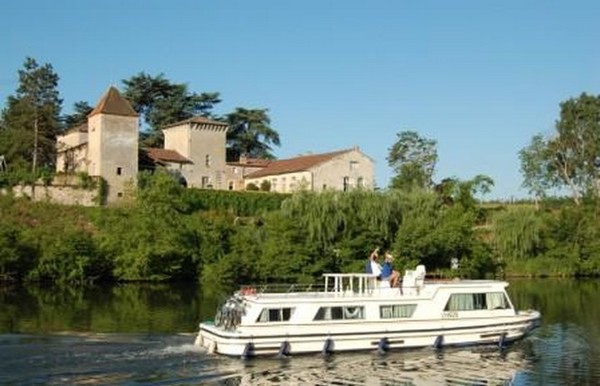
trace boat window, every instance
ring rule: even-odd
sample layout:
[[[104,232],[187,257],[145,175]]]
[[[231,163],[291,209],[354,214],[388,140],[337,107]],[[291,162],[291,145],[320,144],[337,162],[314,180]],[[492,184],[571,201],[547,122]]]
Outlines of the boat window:
[[[315,320],[339,320],[360,319],[364,319],[364,307],[360,306],[347,306],[343,307],[321,307],[318,311],[314,319]]]
[[[276,322],[289,321],[293,312],[293,308],[266,308],[261,311],[261,313],[258,318],[257,322],[261,323],[268,322]]]
[[[404,304],[398,305],[386,305],[380,306],[380,318],[384,319],[399,318],[411,318],[416,308],[416,304]]]
[[[511,307],[504,293],[500,292],[496,292],[494,293],[484,293],[462,294],[452,294],[445,308],[445,311],[457,311],[480,310],[507,309]]]

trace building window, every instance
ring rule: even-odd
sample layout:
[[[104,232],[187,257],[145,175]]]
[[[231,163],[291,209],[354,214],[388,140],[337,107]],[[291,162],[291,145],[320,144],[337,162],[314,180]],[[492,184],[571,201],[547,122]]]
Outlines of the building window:
[[[210,154],[207,154],[205,157],[205,165],[206,167],[210,167],[211,165],[211,158]]]
[[[363,188],[364,186],[364,181],[362,177],[359,177],[357,180],[357,187],[359,188]]]
[[[122,198],[123,197],[123,193],[122,192],[118,192],[117,195],[117,197]]]
[[[201,179],[201,188],[210,188],[210,178],[206,176],[203,176]]]
[[[359,161],[350,161],[349,165],[350,169],[350,171],[354,171],[358,170],[359,163],[357,162]]]
[[[286,192],[286,179],[287,178],[283,177],[281,179],[281,190],[282,192]]]
[[[278,191],[277,188],[277,179],[275,178],[274,177],[271,181],[271,190],[272,192],[276,192]]]
[[[233,181],[229,181],[228,186],[228,190],[234,190],[234,183]]]
[[[343,191],[348,191],[350,188],[350,181],[349,177],[344,177],[343,180]]]
[[[122,175],[122,169],[121,167],[117,167],[116,172],[117,175]]]

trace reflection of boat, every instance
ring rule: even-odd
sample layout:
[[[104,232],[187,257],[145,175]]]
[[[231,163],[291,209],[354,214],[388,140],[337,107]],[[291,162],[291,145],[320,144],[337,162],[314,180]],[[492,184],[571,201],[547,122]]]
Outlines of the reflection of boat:
[[[284,383],[288,384],[339,385],[366,385],[370,386],[383,385],[427,386],[442,385],[508,385],[519,384],[523,376],[532,368],[532,363],[516,345],[502,351],[486,346],[484,350],[461,348],[450,348],[439,351],[427,349],[392,352],[382,356],[359,353],[322,358],[311,356],[298,357],[291,361],[282,361],[280,366],[272,359],[258,359],[240,369],[227,385],[272,385]],[[234,361],[243,366],[246,362]]]
[[[516,311],[505,292],[506,282],[489,280],[457,280],[442,282],[425,282],[425,266],[418,266],[416,270],[406,272],[401,288],[390,288],[370,274],[324,274],[325,284],[319,291],[309,287],[302,290],[292,288],[285,292],[264,288],[244,287],[233,295],[218,311],[214,322],[201,323],[196,344],[204,346],[210,352],[245,357],[267,354],[286,355],[300,353],[370,350],[386,351],[397,348],[492,343],[500,345],[521,338],[536,325],[541,315],[536,311]]]
[[[363,352],[329,357],[315,356],[299,356],[290,361],[262,358],[250,362],[230,361],[221,361],[213,363],[213,370],[203,374],[205,383],[237,386],[254,385],[307,384],[314,385],[391,385],[422,386],[445,385],[501,385],[518,384],[519,379],[532,370],[532,364],[523,351],[516,344],[505,351],[483,346],[479,349],[452,348],[436,351],[429,349],[412,350],[391,352],[383,356],[367,354]]]

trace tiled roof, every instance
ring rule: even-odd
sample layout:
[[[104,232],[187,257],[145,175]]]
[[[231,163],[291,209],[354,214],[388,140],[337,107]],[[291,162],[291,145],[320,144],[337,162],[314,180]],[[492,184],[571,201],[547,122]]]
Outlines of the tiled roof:
[[[177,151],[173,150],[157,148],[146,148],[144,149],[149,157],[156,162],[170,162],[179,163],[184,164],[182,163],[187,163],[191,164],[193,162],[180,154]]]
[[[228,162],[227,165],[233,166],[260,167],[265,167],[274,161],[272,160],[256,158],[248,158],[245,160],[240,159],[239,161],[235,162]]]
[[[163,129],[167,129],[173,127],[182,125],[190,123],[203,124],[219,126],[223,126],[224,127],[228,126],[226,123],[210,119],[205,117],[197,116],[198,117],[193,117],[188,119],[171,124],[165,126]]]
[[[137,117],[138,115],[127,100],[123,97],[115,87],[111,86],[101,98],[96,106],[88,116],[92,116],[98,114],[105,114]]]
[[[302,156],[289,159],[272,161],[264,168],[248,175],[247,178],[257,178],[272,175],[276,175],[297,172],[306,171],[320,164],[328,161],[339,155],[352,151],[352,149],[348,149],[327,153]]]

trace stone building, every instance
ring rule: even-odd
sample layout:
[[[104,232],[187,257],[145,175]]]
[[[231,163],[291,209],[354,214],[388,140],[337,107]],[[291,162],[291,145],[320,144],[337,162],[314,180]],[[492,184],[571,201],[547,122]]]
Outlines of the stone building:
[[[111,86],[100,99],[96,106],[88,116],[87,123],[76,127],[57,137],[57,160],[56,165],[58,173],[67,173],[84,172],[91,176],[102,177],[107,183],[108,189],[106,199],[107,203],[113,203],[122,200],[135,186],[138,170],[138,152],[139,120],[138,115],[126,99],[122,97],[118,90]]]
[[[222,189],[227,189],[226,182],[226,140],[227,124],[202,117],[195,117],[169,125],[162,130],[164,135],[164,149],[182,157],[175,165],[171,162],[168,168],[174,170],[174,165],[185,180],[187,187]],[[147,149],[151,152],[156,150]]]
[[[361,152],[358,147],[328,153],[307,155],[284,160],[266,160],[241,157],[238,162],[226,163],[226,142],[227,124],[202,117],[195,117],[166,126],[163,130],[164,138],[164,148],[152,148],[138,149],[139,117],[128,101],[122,96],[116,88],[111,86],[100,99],[85,123],[73,128],[57,138],[57,172],[69,175],[79,172],[103,178],[107,183],[108,190],[106,198],[107,203],[119,202],[135,188],[138,170],[142,167],[151,169],[162,167],[178,175],[181,182],[189,187],[226,190],[245,190],[250,183],[259,187],[267,180],[273,192],[290,192],[300,189],[319,191],[327,189],[346,190],[355,188],[374,189],[374,167],[372,159]]]
[[[327,189],[345,191],[357,188],[372,190],[374,186],[374,163],[372,159],[361,152],[358,146],[354,148],[326,153],[307,155],[288,159],[271,161],[264,167],[244,176],[243,180],[246,186],[251,183],[260,187],[264,180],[270,183],[270,191],[286,193],[301,189],[313,191],[322,191]]]

